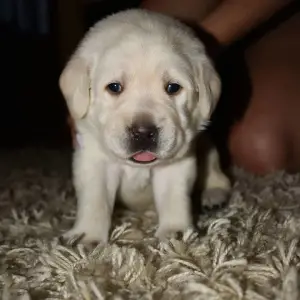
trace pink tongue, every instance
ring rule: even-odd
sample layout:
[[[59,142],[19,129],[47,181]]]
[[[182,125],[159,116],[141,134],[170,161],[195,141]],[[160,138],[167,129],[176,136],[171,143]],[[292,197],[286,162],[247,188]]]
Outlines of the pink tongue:
[[[142,162],[150,162],[156,159],[156,156],[149,152],[141,152],[139,153],[138,153],[133,156],[134,160]]]

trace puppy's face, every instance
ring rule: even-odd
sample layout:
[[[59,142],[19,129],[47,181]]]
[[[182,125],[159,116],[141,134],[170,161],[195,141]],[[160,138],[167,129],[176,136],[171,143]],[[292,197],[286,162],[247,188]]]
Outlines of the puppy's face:
[[[193,82],[191,66],[183,57],[177,54],[169,47],[165,45],[156,45],[151,41],[136,38],[136,42],[127,40],[110,50],[102,58],[95,73],[93,95],[94,103],[91,115],[101,128],[99,136],[108,152],[120,158],[134,163],[147,164],[153,163],[183,155],[187,150],[192,138],[197,130],[197,120],[193,120],[192,113],[195,109],[198,101],[197,93]]]
[[[162,163],[184,156],[190,148],[191,142],[204,122],[209,118],[212,108],[215,104],[215,99],[219,92],[219,80],[204,53],[200,51],[202,44],[191,37],[176,35],[172,36],[171,32],[153,31],[148,35],[134,27],[125,35],[117,39],[111,36],[106,45],[105,50],[93,53],[93,62],[88,71],[82,61],[74,60],[73,67],[77,69],[76,74],[85,72],[87,78],[82,77],[80,82],[84,88],[90,90],[88,103],[85,108],[82,101],[77,104],[72,95],[73,103],[70,108],[76,111],[86,110],[86,116],[78,122],[87,125],[94,136],[99,142],[103,151],[110,156],[130,164],[151,165]],[[163,27],[161,23],[154,18],[151,22],[156,22]],[[117,31],[121,33],[124,28],[118,27]],[[77,96],[81,92],[77,84]],[[72,59],[68,68],[72,70]],[[60,85],[64,92],[64,84]],[[180,27],[175,31],[180,33]],[[81,63],[83,68],[77,68]]]

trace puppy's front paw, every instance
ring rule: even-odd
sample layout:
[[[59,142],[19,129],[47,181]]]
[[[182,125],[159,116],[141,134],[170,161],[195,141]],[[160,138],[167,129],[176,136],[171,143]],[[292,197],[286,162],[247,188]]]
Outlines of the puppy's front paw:
[[[202,195],[202,206],[210,209],[215,207],[219,207],[221,206],[228,200],[230,189],[222,188],[211,188],[206,190],[205,190]]]
[[[64,234],[61,237],[63,241],[64,242],[70,245],[72,245],[78,243],[90,244],[107,243],[108,241],[108,230],[105,230],[101,229],[101,224],[96,228],[83,228],[80,226],[76,226]]]
[[[172,238],[176,238],[176,239],[181,237],[185,231],[186,231],[190,228],[192,228],[192,225],[188,224],[179,224],[176,226],[175,224],[174,226],[160,225],[157,230],[155,234],[156,237],[161,240],[164,240]]]

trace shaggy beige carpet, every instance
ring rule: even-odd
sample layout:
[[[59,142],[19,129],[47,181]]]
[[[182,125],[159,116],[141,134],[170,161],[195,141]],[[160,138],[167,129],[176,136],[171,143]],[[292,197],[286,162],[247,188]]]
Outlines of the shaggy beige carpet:
[[[38,150],[11,152],[0,152],[0,240],[0,279],[1,299],[5,300],[78,299],[145,299],[233,300],[237,299],[258,300],[272,299],[277,300],[299,300],[298,275],[300,260],[299,236],[300,232],[300,177],[280,174],[261,179],[254,178],[241,172],[237,172],[238,179],[234,187],[228,206],[217,211],[201,215],[198,222],[200,230],[199,236],[193,232],[186,232],[182,239],[159,243],[153,236],[157,217],[150,211],[142,215],[138,215],[125,211],[118,211],[115,216],[114,226],[109,245],[89,249],[82,246],[67,247],[60,244],[57,238],[62,231],[70,227],[74,219],[75,211],[75,201],[70,180],[69,163],[69,154],[65,152]]]

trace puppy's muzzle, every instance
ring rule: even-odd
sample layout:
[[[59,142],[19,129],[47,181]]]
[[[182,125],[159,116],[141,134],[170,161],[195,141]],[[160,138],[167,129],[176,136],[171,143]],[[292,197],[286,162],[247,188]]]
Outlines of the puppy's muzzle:
[[[145,122],[138,122],[140,123],[135,123],[128,127],[129,145],[130,151],[132,152],[149,151],[153,152],[157,149],[159,134],[159,129],[153,123]]]

